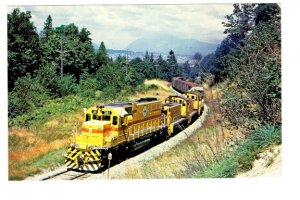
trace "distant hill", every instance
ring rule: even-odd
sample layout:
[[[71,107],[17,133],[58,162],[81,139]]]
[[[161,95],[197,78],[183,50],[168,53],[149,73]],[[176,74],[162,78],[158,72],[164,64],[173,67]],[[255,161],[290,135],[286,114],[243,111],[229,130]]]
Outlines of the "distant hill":
[[[184,39],[172,36],[168,36],[164,35],[165,36],[158,36],[141,38],[137,39],[128,45],[127,49],[138,52],[144,52],[147,50],[150,52],[162,53],[163,54],[168,54],[169,51],[172,50],[174,51],[176,55],[192,55],[198,52],[205,56],[206,55],[214,51],[215,51],[216,48],[218,44],[203,42],[193,39]]]

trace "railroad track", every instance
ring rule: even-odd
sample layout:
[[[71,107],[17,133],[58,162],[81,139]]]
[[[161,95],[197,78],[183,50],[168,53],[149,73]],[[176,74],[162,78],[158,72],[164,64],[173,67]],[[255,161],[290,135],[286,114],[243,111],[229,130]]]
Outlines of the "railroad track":
[[[42,181],[49,180],[82,180],[91,176],[93,174],[86,172],[82,172],[66,170],[66,171],[59,172],[55,174],[50,175],[41,179]]]

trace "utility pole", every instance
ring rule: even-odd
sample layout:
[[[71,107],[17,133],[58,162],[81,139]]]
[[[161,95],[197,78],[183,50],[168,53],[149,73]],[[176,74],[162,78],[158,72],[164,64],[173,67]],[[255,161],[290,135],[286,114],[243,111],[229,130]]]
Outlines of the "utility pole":
[[[128,50],[127,48],[127,53],[126,62],[127,60],[126,65],[126,76],[127,74],[128,62]]]
[[[62,27],[63,29],[62,28],[61,39],[61,52],[60,50],[61,56],[61,81],[63,78],[63,52],[64,54],[63,48],[63,44],[64,30],[64,26]]]

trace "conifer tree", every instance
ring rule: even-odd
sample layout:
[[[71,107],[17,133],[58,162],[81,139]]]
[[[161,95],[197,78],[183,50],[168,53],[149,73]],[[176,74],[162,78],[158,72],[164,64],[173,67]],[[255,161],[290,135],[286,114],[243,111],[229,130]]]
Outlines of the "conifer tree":
[[[98,53],[96,58],[98,67],[100,67],[108,64],[109,62],[109,57],[108,57],[106,48],[104,42],[102,41],[100,45]]]
[[[53,29],[52,24],[52,19],[51,15],[48,15],[48,16],[45,22],[44,21],[44,26],[41,37],[43,39],[48,39],[48,38],[52,32]]]

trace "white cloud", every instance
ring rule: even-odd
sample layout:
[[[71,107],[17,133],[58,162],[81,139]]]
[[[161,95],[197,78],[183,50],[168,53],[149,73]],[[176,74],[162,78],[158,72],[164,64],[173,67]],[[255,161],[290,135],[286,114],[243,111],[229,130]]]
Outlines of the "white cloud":
[[[161,34],[171,34],[178,37],[191,38],[209,42],[219,42],[224,38],[223,29],[221,22],[225,20],[224,16],[232,12],[232,4],[188,4],[186,5],[116,5],[62,6],[20,6],[21,10],[27,10],[31,11],[32,19],[38,31],[42,30],[45,21],[48,15],[52,16],[54,27],[64,24],[74,23],[81,28],[86,27],[91,33],[91,37],[94,43],[99,44],[103,40],[108,48],[116,48],[120,49],[125,48],[132,41],[138,38],[150,35]],[[14,7],[9,7],[8,11],[11,12]]]

